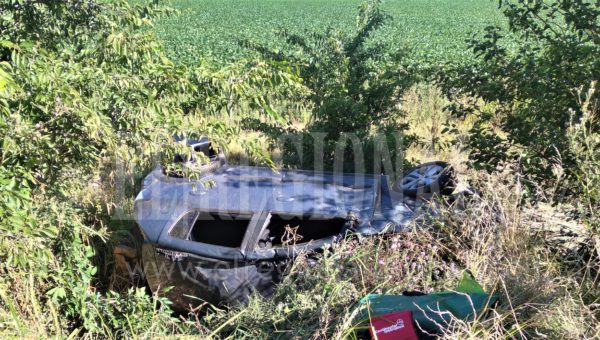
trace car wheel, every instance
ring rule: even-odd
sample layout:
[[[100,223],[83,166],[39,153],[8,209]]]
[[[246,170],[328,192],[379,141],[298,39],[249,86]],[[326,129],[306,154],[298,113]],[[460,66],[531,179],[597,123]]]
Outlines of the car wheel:
[[[404,176],[398,179],[395,184],[393,189],[396,191],[412,197],[428,197],[437,193],[444,195],[450,195],[454,190],[456,186],[456,181],[453,168],[449,164],[439,161],[434,162],[428,162],[412,168],[407,171]]]

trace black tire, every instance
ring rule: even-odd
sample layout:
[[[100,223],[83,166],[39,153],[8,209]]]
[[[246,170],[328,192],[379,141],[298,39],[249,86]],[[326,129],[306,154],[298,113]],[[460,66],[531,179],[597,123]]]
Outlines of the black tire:
[[[406,171],[404,176],[399,178],[394,185],[393,190],[404,194],[413,197],[425,198],[430,197],[435,194],[448,195],[452,194],[456,186],[456,180],[454,170],[448,163],[438,161],[421,164]]]

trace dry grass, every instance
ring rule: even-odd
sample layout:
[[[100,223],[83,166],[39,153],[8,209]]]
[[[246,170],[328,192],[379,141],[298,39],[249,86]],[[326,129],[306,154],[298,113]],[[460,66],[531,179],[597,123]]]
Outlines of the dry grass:
[[[357,300],[369,293],[400,293],[406,290],[429,292],[454,287],[463,269],[471,270],[484,288],[501,296],[500,305],[489,314],[471,322],[456,319],[440,337],[449,339],[514,338],[594,338],[600,336],[598,274],[597,257],[565,262],[565,253],[547,243],[547,233],[540,233],[539,224],[540,219],[550,224],[569,224],[573,221],[561,220],[556,207],[549,211],[546,206],[524,206],[524,190],[518,181],[519,176],[509,173],[490,175],[467,170],[464,164],[466,156],[458,146],[444,145],[449,139],[440,132],[443,125],[454,122],[463,133],[470,127],[469,122],[450,118],[443,110],[445,101],[434,87],[420,86],[409,90],[404,103],[413,132],[420,136],[423,143],[408,151],[417,162],[443,158],[459,169],[462,185],[471,187],[476,194],[472,196],[459,195],[452,205],[439,204],[437,213],[426,226],[388,237],[346,241],[327,251],[318,259],[302,257],[297,260],[291,272],[271,300],[253,299],[248,307],[210,314],[208,318],[198,320],[198,329],[210,329],[232,315],[244,312],[220,334],[237,337],[326,338],[363,337],[367,335],[351,322]]]
[[[399,293],[412,290],[430,292],[455,287],[463,270],[470,270],[487,291],[502,296],[496,309],[472,322],[455,319],[439,337],[449,339],[546,338],[592,338],[600,336],[598,300],[597,258],[565,262],[564,251],[548,244],[547,233],[540,232],[540,220],[544,226],[574,222],[561,220],[568,215],[557,213],[557,207],[523,205],[524,190],[518,181],[519,175],[508,173],[490,175],[469,170],[464,164],[467,158],[458,145],[449,145],[450,137],[441,132],[444,125],[454,124],[463,135],[470,128],[470,122],[452,118],[442,109],[447,103],[436,88],[426,85],[419,85],[408,90],[403,105],[412,133],[419,135],[422,143],[408,150],[409,159],[420,162],[436,159],[448,161],[458,169],[462,186],[469,186],[476,195],[458,195],[452,205],[438,204],[436,212],[425,225],[395,235],[359,240],[348,240],[336,245],[319,256],[301,256],[295,262],[290,272],[271,299],[253,298],[248,305],[227,310],[211,309],[193,320],[195,331],[202,335],[236,338],[282,338],[313,339],[366,338],[369,332],[353,324],[352,317],[356,312],[358,300],[370,293]]]
[[[449,339],[544,338],[592,338],[600,336],[597,303],[598,291],[596,278],[590,274],[591,265],[580,267],[565,267],[560,258],[528,224],[535,209],[522,207],[522,189],[507,178],[485,175],[473,172],[468,174],[477,195],[459,197],[451,206],[440,204],[427,225],[394,235],[360,240],[348,240],[336,245],[319,256],[300,256],[272,299],[254,298],[249,305],[228,310],[212,310],[196,321],[196,330],[201,334],[225,324],[216,336],[238,338],[364,338],[369,334],[352,322],[359,299],[370,293],[385,293],[398,294],[407,290],[429,292],[454,288],[463,269],[470,269],[486,290],[501,295],[500,302],[496,309],[472,322],[454,320],[440,337]]]

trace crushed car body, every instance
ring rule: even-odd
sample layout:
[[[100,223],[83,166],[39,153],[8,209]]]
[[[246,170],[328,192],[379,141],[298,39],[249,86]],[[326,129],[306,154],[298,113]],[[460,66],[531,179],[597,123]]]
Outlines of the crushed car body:
[[[417,180],[399,180],[393,188],[387,175],[335,173],[299,170],[275,170],[264,167],[226,165],[222,157],[211,148],[208,139],[189,142],[195,151],[204,153],[212,161],[196,180],[172,175],[159,166],[144,179],[142,189],[135,201],[135,219],[144,237],[142,253],[145,273],[151,289],[166,294],[178,310],[186,310],[205,301],[216,304],[244,302],[253,291],[268,296],[280,279],[286,264],[301,252],[316,251],[351,234],[359,237],[399,231],[415,220],[427,205],[427,200],[417,193],[444,192],[452,188],[452,178],[448,166],[440,162],[429,163],[424,167],[417,167],[416,176],[409,171],[403,179],[411,176]]]

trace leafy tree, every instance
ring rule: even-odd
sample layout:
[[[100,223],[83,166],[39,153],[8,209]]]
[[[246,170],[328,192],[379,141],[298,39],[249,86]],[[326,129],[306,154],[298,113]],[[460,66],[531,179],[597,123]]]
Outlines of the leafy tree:
[[[172,318],[166,302],[157,310],[157,301],[140,290],[100,293],[109,288],[107,268],[111,267],[110,244],[132,237],[130,224],[110,220],[116,208],[128,210],[139,185],[137,179],[155,164],[157,156],[169,157],[179,147],[171,141],[174,134],[195,137],[207,135],[224,147],[230,138],[239,138],[239,128],[208,117],[205,112],[212,110],[211,103],[220,100],[222,87],[216,86],[207,91],[206,83],[216,84],[222,75],[202,65],[174,65],[165,55],[161,45],[149,28],[153,18],[167,11],[156,2],[128,1],[26,1],[0,0],[0,274],[0,323],[9,335],[28,335],[32,332],[70,333],[84,331],[99,335],[113,336],[126,332],[134,334],[154,326],[152,320],[162,320],[158,326],[179,327],[177,319]],[[241,101],[254,101],[267,112],[269,87],[276,78],[279,84],[295,82],[296,75],[283,64],[269,65],[263,63],[240,69],[237,74],[241,79],[232,91]],[[242,145],[261,162],[267,158],[250,139],[246,144]],[[42,325],[40,329],[33,329],[31,325]]]
[[[531,182],[550,188],[554,186],[559,166],[565,171],[559,174],[560,179],[573,180],[577,171],[576,158],[570,145],[567,131],[572,123],[582,119],[583,112],[581,102],[588,102],[593,115],[597,115],[598,92],[589,91],[600,74],[600,34],[599,19],[600,9],[598,1],[576,0],[518,0],[501,0],[500,4],[508,21],[508,31],[495,27],[488,27],[483,37],[475,38],[470,42],[471,49],[478,59],[475,64],[464,67],[445,69],[441,77],[446,91],[452,98],[468,98],[472,100],[466,105],[455,104],[451,108],[456,115],[469,115],[477,117],[467,146],[474,166],[494,170],[506,164],[517,164]],[[569,182],[574,191],[578,190],[574,182]],[[599,125],[589,126],[596,133]]]
[[[268,126],[257,124],[259,129],[270,132],[274,139],[282,141],[284,147],[285,163],[304,168],[331,169],[362,172],[398,171],[404,165],[402,150],[412,142],[413,137],[404,135],[408,126],[397,123],[403,112],[399,109],[402,92],[416,80],[408,74],[402,62],[403,56],[400,51],[390,52],[386,44],[374,42],[367,44],[369,38],[388,18],[380,9],[380,1],[365,1],[358,9],[356,32],[346,35],[332,29],[322,33],[308,32],[304,35],[282,32],[290,47],[287,52],[274,52],[264,47],[246,43],[258,50],[269,60],[285,60],[300,67],[300,74],[309,93],[307,97],[312,109],[310,122],[302,131],[289,126]],[[384,150],[391,150],[390,154],[383,154]]]

